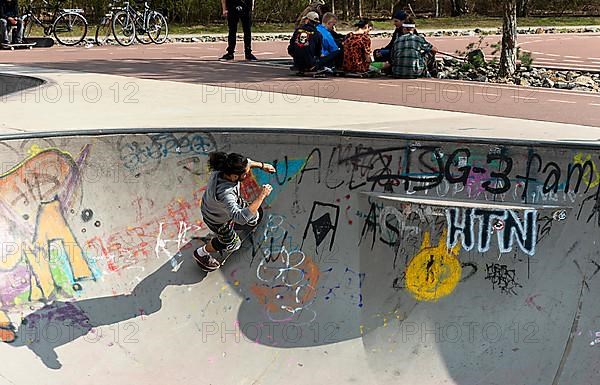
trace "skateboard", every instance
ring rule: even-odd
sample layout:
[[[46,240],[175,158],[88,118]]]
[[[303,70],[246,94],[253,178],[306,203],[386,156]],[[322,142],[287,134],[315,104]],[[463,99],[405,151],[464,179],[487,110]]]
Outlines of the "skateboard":
[[[333,71],[335,72],[331,75],[338,77],[355,78],[370,78],[383,76],[381,74],[375,71],[359,72],[351,72],[337,71]]]
[[[2,43],[1,45],[2,49],[12,50],[19,49],[31,49],[37,44],[35,43],[28,43],[12,44],[8,44]]]
[[[326,70],[308,71],[299,71],[295,68],[290,66],[290,70],[294,73],[291,73],[296,76],[304,77],[321,78],[326,78],[328,73],[329,74],[333,74],[331,72]]]
[[[303,77],[322,78],[326,78],[327,77],[325,72],[297,72],[293,75]]]
[[[263,212],[262,208],[259,208],[259,221],[255,226],[234,224],[234,230],[238,235],[240,239],[242,245],[249,239],[253,236],[256,231],[259,227],[263,217]],[[219,252],[214,254],[218,254],[212,256],[220,262],[220,266],[214,270],[207,268],[202,264],[194,257],[194,259],[198,265],[202,270],[206,272],[210,272],[218,270],[226,263],[230,256],[241,249],[241,246],[240,249],[230,252]],[[206,244],[213,238],[211,237],[201,237],[197,238]]]
[[[38,48],[45,48],[52,47],[54,44],[54,39],[49,37],[30,37],[28,38],[24,38],[24,42],[29,44],[30,43],[35,43],[35,47]]]

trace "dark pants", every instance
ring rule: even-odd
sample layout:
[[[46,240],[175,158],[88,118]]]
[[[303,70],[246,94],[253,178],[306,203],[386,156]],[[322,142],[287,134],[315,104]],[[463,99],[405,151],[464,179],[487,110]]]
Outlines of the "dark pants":
[[[378,49],[374,51],[374,55],[375,61],[382,62],[390,62],[391,56],[391,50],[387,49]]]
[[[15,44],[22,43],[24,28],[22,19],[18,18],[17,21],[16,30],[13,32],[12,39],[13,40],[9,39],[9,30],[13,27],[9,25],[7,19],[3,18],[0,21],[0,41],[3,43],[10,43]]]
[[[236,38],[238,22],[241,21],[244,35],[244,43],[245,53],[252,53],[251,44],[251,29],[252,21],[251,12],[248,10],[243,10],[239,11],[234,8],[228,11],[227,21],[228,23],[228,45],[227,52],[233,54],[236,46]]]
[[[220,252],[224,251],[228,252],[232,252],[238,250],[241,246],[241,239],[235,231],[233,222],[230,222],[220,225],[205,223],[210,230],[216,235],[211,241],[213,247],[216,251]]]
[[[213,247],[216,251],[230,253],[238,250],[241,246],[243,239],[240,238],[237,232],[238,231],[246,232],[251,231],[261,223],[264,215],[262,207],[260,207],[258,211],[258,221],[252,224],[240,225],[230,221],[230,222],[223,224],[213,224],[205,221],[206,226],[216,235],[211,241]]]
[[[319,66],[320,68],[327,67],[334,67],[341,68],[341,60],[342,56],[341,54],[341,50],[338,50],[333,52],[326,56],[321,57],[319,60]]]

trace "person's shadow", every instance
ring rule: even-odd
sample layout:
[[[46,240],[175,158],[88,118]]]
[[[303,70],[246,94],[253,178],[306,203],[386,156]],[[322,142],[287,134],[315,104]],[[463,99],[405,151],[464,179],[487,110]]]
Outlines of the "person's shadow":
[[[38,356],[48,368],[58,369],[62,366],[58,359],[55,349],[89,333],[93,328],[108,325],[146,315],[152,314],[160,310],[162,306],[160,295],[167,286],[176,285],[189,285],[199,283],[206,277],[206,273],[198,267],[192,255],[196,241],[192,241],[187,244],[170,260],[140,282],[131,293],[116,296],[96,298],[70,302],[56,301],[26,316],[16,332],[16,339],[10,345],[17,347],[26,346]],[[180,264],[179,269],[173,269]]]

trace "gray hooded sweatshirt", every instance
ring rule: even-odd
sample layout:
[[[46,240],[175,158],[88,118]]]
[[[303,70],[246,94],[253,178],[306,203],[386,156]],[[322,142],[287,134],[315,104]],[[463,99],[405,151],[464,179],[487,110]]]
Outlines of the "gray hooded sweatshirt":
[[[245,206],[240,193],[240,182],[231,182],[223,178],[220,172],[214,171],[210,175],[206,190],[203,195],[201,210],[204,222],[214,226],[219,226],[231,221],[243,225],[256,223],[258,220],[258,215],[252,214],[249,208]]]

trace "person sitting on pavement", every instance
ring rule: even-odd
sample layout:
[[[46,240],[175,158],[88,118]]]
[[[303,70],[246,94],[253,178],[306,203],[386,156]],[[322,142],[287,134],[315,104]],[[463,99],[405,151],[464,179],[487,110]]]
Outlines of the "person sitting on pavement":
[[[320,58],[322,53],[323,39],[322,35],[317,31],[317,25],[319,22],[319,15],[315,12],[309,12],[307,15],[308,22],[296,29],[290,40],[288,48],[288,53],[293,57],[294,63],[294,68],[301,73],[306,72],[315,72],[321,69],[320,64]]]
[[[295,23],[295,29],[296,29],[306,24],[305,19],[309,12],[316,12],[321,20],[324,13],[323,9],[325,5],[325,0],[310,0],[309,4],[299,15]]]
[[[382,62],[390,62],[390,55],[393,45],[397,38],[403,34],[403,30],[402,26],[404,22],[409,16],[402,10],[398,10],[400,11],[395,12],[392,20],[395,27],[394,33],[389,43],[384,47],[380,49],[377,49],[373,51],[375,61]]]
[[[395,41],[391,55],[391,72],[394,77],[413,79],[421,77],[425,77],[436,76],[436,68],[435,55],[438,51],[433,45],[426,41],[424,37],[416,33],[416,25],[412,18],[408,18],[403,25],[403,34]]]
[[[348,34],[343,44],[343,70],[346,72],[364,73],[368,71],[371,61],[371,41],[369,33],[372,29],[372,23],[367,19],[361,19],[355,24],[356,30]]]
[[[19,16],[19,9],[18,0],[0,0],[0,42],[3,44],[23,44],[23,38],[24,26],[23,21]],[[9,34],[10,30],[13,26],[17,28],[13,32],[12,39],[9,39]]]
[[[320,63],[323,67],[327,67],[332,68],[332,67],[341,68],[342,60],[342,51],[334,39],[332,32],[337,22],[337,17],[332,13],[328,12],[323,15],[322,22],[321,24],[317,25],[317,29],[322,36],[323,39],[322,52]]]

